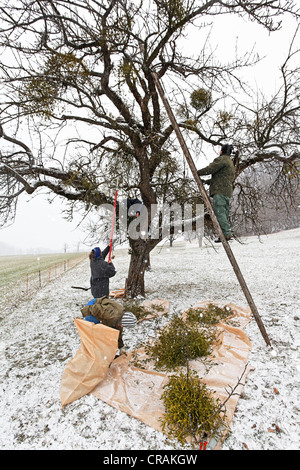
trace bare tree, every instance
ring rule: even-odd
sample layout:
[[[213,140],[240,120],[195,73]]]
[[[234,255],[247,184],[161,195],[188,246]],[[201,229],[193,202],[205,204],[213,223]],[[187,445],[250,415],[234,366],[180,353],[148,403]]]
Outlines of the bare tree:
[[[195,191],[195,187],[187,178],[173,130],[160,103],[151,72],[155,70],[174,96],[179,123],[191,145],[197,140],[196,151],[202,152],[202,144],[217,146],[230,139],[238,149],[237,178],[251,166],[266,161],[281,162],[280,172],[289,167],[295,170],[298,159],[299,131],[296,125],[299,113],[299,90],[294,75],[300,73],[298,69],[289,70],[287,60],[282,69],[283,87],[270,103],[263,103],[256,109],[234,101],[231,91],[244,88],[237,71],[242,67],[253,65],[257,59],[250,53],[232,64],[220,62],[205,49],[208,35],[203,35],[209,21],[218,15],[234,14],[254,20],[270,31],[278,29],[282,13],[300,17],[295,2],[278,0],[257,2],[234,0],[223,1],[167,0],[140,1],[118,0],[17,0],[12,3],[6,0],[0,0],[1,21],[0,40],[2,54],[0,63],[2,89],[0,135],[1,139],[0,184],[2,222],[6,223],[13,218],[18,198],[22,193],[33,194],[43,188],[68,202],[70,215],[79,208],[85,213],[106,203],[112,203],[116,186],[129,197],[140,197],[147,210],[150,224],[151,206],[161,202],[183,201]],[[144,274],[149,254],[159,241],[148,236],[130,240],[131,258],[127,282],[128,293],[132,296],[145,293]],[[187,28],[197,27],[204,44],[198,57],[184,57],[179,48]],[[220,112],[219,99],[226,94],[230,97],[228,110]],[[289,59],[297,52],[291,48]]]

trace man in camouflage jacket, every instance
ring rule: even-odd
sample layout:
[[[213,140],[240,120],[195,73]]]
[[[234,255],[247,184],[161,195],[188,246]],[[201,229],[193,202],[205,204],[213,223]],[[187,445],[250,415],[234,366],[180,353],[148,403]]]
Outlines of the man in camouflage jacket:
[[[233,191],[233,183],[235,175],[235,170],[233,162],[230,155],[233,149],[231,145],[226,144],[222,146],[219,157],[215,158],[211,164],[204,168],[197,171],[199,176],[208,175],[212,175],[210,182],[210,187],[209,194],[213,199],[212,204],[214,212],[226,239],[230,240],[232,236],[229,220],[230,208],[230,201]]]

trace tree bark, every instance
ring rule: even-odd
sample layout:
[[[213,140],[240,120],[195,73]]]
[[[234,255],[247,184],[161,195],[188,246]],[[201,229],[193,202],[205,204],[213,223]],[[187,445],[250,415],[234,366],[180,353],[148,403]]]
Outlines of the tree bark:
[[[129,240],[130,244],[131,252],[130,264],[128,274],[126,281],[125,290],[125,296],[133,298],[140,295],[145,297],[145,284],[144,279],[145,271],[149,264],[149,255],[154,246],[149,240],[139,239],[137,240]]]

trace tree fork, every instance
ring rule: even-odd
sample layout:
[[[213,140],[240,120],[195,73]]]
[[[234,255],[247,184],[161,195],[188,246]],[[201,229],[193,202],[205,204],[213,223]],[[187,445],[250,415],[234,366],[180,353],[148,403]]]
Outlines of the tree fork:
[[[220,238],[224,248],[242,289],[253,315],[264,339],[267,345],[270,347],[271,343],[251,294],[228,242],[225,237],[214,213],[211,202],[207,194],[203,184],[198,174],[193,160],[184,139],[180,129],[165,94],[162,86],[156,73],[152,71],[152,75],[157,89],[166,110],[175,132],[191,171],[202,196],[214,226]]]

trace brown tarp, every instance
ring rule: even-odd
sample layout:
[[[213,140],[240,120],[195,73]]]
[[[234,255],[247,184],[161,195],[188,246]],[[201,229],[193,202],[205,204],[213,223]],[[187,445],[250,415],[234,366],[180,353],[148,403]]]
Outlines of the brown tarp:
[[[159,299],[156,299],[152,300],[148,300],[140,304],[149,312],[145,317],[141,318],[138,322],[139,323],[143,321],[152,319],[162,315],[167,314],[169,310],[170,302],[169,300]]]
[[[75,319],[75,323],[78,329],[81,339],[81,344],[74,358],[68,363],[62,376],[61,389],[61,400],[63,406],[79,398],[87,393],[91,393],[106,403],[136,418],[157,430],[162,431],[160,420],[164,412],[164,406],[161,397],[164,385],[168,382],[170,373],[156,371],[153,363],[143,361],[146,357],[144,347],[120,356],[114,360],[117,349],[118,331],[98,324],[96,325],[85,320]],[[251,314],[250,310],[241,308],[231,303],[205,301],[197,304],[192,308],[205,308],[208,304],[213,303],[223,308],[226,304],[234,313],[233,317],[234,327],[226,322],[222,322],[217,325],[218,333],[218,339],[210,357],[211,363],[208,368],[207,361],[196,360],[190,361],[190,368],[196,371],[206,385],[223,402],[228,398],[228,394],[240,381],[241,383],[226,403],[227,424],[230,424],[238,400],[250,367],[247,363],[249,353],[251,349],[251,342],[243,330],[250,320]],[[161,313],[165,313],[169,305],[168,301],[158,299],[154,302],[164,307]],[[218,448],[218,444],[214,444],[214,448]],[[142,362],[144,367],[139,367]]]
[[[163,390],[169,379],[168,373],[161,372],[154,370],[154,364],[146,363],[146,369],[134,366],[135,357],[140,362],[147,357],[143,347],[133,352],[129,353],[116,359],[111,366],[106,376],[95,388],[91,393],[108,404],[140,420],[158,431],[162,430],[160,420],[164,412],[164,407],[161,397]],[[209,359],[214,363],[208,368],[203,361],[198,360],[190,361],[190,368],[196,371],[210,390],[223,402],[228,398],[228,394],[237,384],[243,375],[241,382],[234,394],[226,403],[227,425],[230,423],[245,380],[250,368],[247,364],[248,355],[251,349],[251,343],[243,329],[249,321],[251,314],[250,310],[241,308],[231,303],[226,304],[207,301],[198,303],[192,308],[206,307],[209,303],[214,303],[221,307],[228,305],[234,312],[233,320],[238,326],[231,326],[222,322],[217,326],[219,334],[218,340]],[[219,448],[216,444],[214,448]]]

